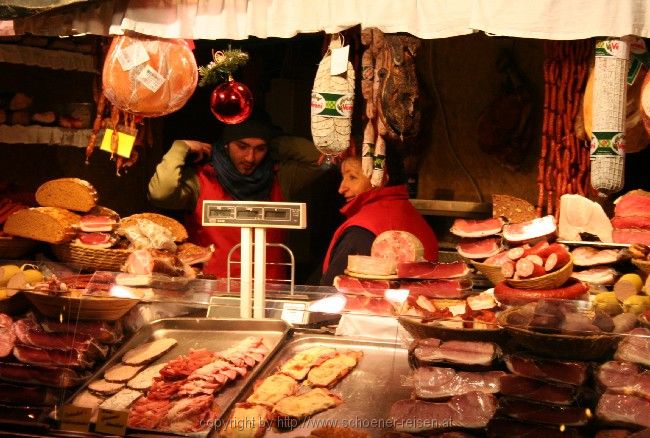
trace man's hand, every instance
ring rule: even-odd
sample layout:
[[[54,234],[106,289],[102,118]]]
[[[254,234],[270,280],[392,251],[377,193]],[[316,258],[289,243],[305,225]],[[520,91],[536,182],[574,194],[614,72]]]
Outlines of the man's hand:
[[[188,155],[192,163],[198,163],[210,160],[212,151],[212,147],[210,144],[193,140],[184,140],[187,145],[189,150]]]

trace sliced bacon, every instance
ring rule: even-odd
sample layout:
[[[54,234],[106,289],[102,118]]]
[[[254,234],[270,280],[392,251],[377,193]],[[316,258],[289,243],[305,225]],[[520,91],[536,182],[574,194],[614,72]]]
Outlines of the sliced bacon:
[[[152,385],[147,393],[147,398],[154,400],[169,400],[177,397],[179,391],[184,382],[183,380],[171,381],[166,381],[159,378],[155,378]]]
[[[169,400],[151,399],[147,397],[140,397],[129,409],[128,421],[127,423],[129,427],[147,429],[156,429],[162,418],[164,418],[173,403]]]
[[[503,395],[526,399],[534,401],[562,405],[570,405],[575,401],[577,394],[575,386],[550,383],[515,375],[509,374],[501,377],[500,384],[500,390]]]
[[[415,342],[413,353],[419,361],[430,363],[454,363],[466,365],[472,365],[489,366],[498,355],[499,349],[495,344],[487,342],[461,341],[451,341],[443,342],[434,338],[429,339],[421,339]]]
[[[463,394],[472,391],[477,391],[487,393],[498,393],[500,390],[500,377],[506,374],[502,371],[472,372],[457,371],[451,368],[439,367],[417,367],[413,373],[414,394],[417,398],[424,399],[440,399]]]
[[[522,376],[545,381],[550,381],[575,385],[582,385],[585,381],[587,377],[587,366],[585,362],[539,359],[518,355],[507,355],[504,360],[509,370],[513,373]]]
[[[646,427],[650,427],[650,401],[644,398],[631,395],[605,393],[601,397],[596,408],[596,417],[603,422],[619,424],[621,423]]]
[[[373,296],[383,296],[386,289],[394,288],[397,282],[385,280],[375,280],[361,279],[345,275],[339,275],[334,278],[333,283],[334,287],[340,292],[347,293],[361,294]]]
[[[614,356],[615,360],[632,362],[646,366],[650,366],[650,329],[644,328],[636,328],[629,332],[630,336],[625,336],[620,342]]]
[[[583,426],[589,423],[591,416],[590,412],[583,407],[575,406],[563,406],[532,402],[520,399],[502,397],[499,401],[499,413],[503,415],[523,421],[562,426]]]
[[[549,236],[555,235],[557,229],[555,219],[553,215],[548,215],[540,218],[536,218],[532,220],[515,224],[506,224],[503,228],[503,238],[509,242],[517,244],[531,241]]]
[[[201,349],[191,349],[187,355],[182,355],[169,361],[165,367],[161,369],[160,374],[165,380],[177,380],[184,379],[197,369],[213,361],[216,357],[217,354],[204,348]]]

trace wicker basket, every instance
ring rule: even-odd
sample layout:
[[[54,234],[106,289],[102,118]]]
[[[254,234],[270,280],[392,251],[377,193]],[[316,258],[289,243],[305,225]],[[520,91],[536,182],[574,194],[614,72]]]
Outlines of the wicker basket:
[[[4,237],[0,238],[0,259],[14,259],[19,258],[31,251],[38,243],[38,242],[34,240],[11,236],[13,237]]]
[[[562,286],[570,277],[573,271],[573,263],[572,258],[567,264],[558,270],[542,276],[528,279],[521,279],[517,280],[511,279],[504,279],[509,286],[520,289],[553,289]]]
[[[495,325],[494,329],[483,329],[453,328],[444,326],[435,322],[427,323],[422,323],[418,318],[405,316],[398,317],[399,324],[416,339],[436,338],[445,341],[451,340],[474,341],[495,342],[500,343],[505,342],[508,333],[501,327]]]
[[[632,263],[640,270],[646,274],[650,274],[650,261],[646,260],[635,259],[631,259]]]
[[[130,309],[138,303],[137,299],[120,298],[112,297],[74,297],[49,294],[31,291],[24,291],[25,296],[38,311],[45,316],[58,319],[62,317],[65,321],[70,318],[75,319],[106,320],[113,321],[118,319],[125,315]]]
[[[479,262],[471,260],[470,263],[478,270],[487,277],[492,284],[495,285],[504,280],[506,278],[501,274],[501,265],[492,265]]]
[[[538,332],[524,327],[510,325],[506,322],[509,314],[519,309],[513,309],[500,314],[498,318],[499,324],[504,327],[513,342],[538,355],[560,359],[581,360],[594,360],[601,359],[612,352],[620,339],[619,335],[608,333],[578,334],[559,334]]]
[[[71,243],[66,243],[58,245],[52,245],[53,252],[59,260],[78,269],[84,270],[107,271],[120,271],[131,252],[130,250],[118,249],[89,248]]]

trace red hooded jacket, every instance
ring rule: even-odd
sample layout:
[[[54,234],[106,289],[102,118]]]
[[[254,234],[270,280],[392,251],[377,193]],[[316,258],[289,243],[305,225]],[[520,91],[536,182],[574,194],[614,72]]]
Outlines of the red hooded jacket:
[[[204,272],[223,278],[227,278],[227,260],[228,254],[232,247],[240,243],[241,239],[241,227],[228,227],[202,226],[202,206],[204,200],[233,200],[232,196],[228,194],[217,180],[215,170],[212,164],[207,164],[198,170],[200,193],[194,211],[186,217],[186,226],[191,242],[204,246],[215,245],[215,251],[211,259],[204,268]],[[269,263],[286,263],[286,258],[283,251],[278,248],[267,248],[267,279],[285,279],[287,270],[285,265],[269,265]],[[270,228],[266,230],[266,243],[285,243],[285,232],[281,229]],[[276,174],[268,201],[282,201],[283,199],[280,185]],[[234,251],[231,262],[235,261],[238,263],[231,263],[231,278],[240,278],[239,262],[240,258],[240,251]]]
[[[332,251],[339,239],[348,227],[355,226],[362,227],[377,235],[385,231],[392,230],[406,231],[415,235],[423,244],[425,251],[424,257],[430,261],[438,261],[438,241],[433,231],[422,216],[409,201],[406,185],[398,185],[373,189],[358,195],[340,210],[347,219],[336,230],[331,240],[323,265],[323,272],[327,271]]]

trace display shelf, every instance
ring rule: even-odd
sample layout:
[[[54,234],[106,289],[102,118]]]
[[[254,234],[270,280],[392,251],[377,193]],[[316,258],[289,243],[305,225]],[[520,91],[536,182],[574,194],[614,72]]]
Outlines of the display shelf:
[[[83,148],[87,146],[89,137],[92,131],[91,129],[74,129],[33,125],[29,126],[15,125],[0,125],[0,143],[11,144],[45,144],[71,146]]]
[[[493,206],[489,203],[483,203],[460,201],[438,200],[414,199],[410,199],[412,204],[422,215],[441,216],[463,217],[472,218],[482,218],[491,216]]]
[[[46,49],[21,45],[9,44],[0,44],[0,62],[40,67],[53,69],[57,69],[91,73],[98,73],[95,57],[93,55],[62,50]]]

